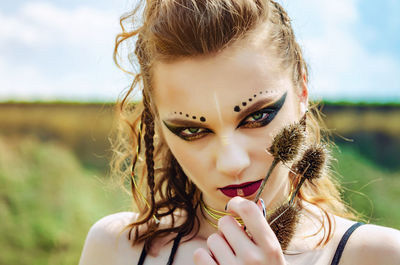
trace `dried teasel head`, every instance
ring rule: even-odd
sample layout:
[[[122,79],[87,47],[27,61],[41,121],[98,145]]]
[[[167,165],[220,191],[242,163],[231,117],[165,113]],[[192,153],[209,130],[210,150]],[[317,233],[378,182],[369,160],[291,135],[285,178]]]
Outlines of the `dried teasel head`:
[[[273,170],[280,161],[284,163],[289,162],[294,159],[302,148],[305,138],[305,134],[304,127],[300,123],[296,123],[284,127],[278,134],[274,137],[272,145],[266,150],[273,155],[274,159],[269,169],[265,178],[264,178],[256,195],[254,201],[257,202],[263,191],[265,187],[266,183],[270,176]]]
[[[294,171],[302,175],[306,179],[311,182],[317,178],[321,177],[323,171],[327,163],[328,156],[328,152],[325,146],[320,144],[315,144],[317,145],[313,145],[306,149],[302,156],[302,158],[293,165]]]
[[[284,127],[278,134],[274,137],[272,145],[267,149],[273,156],[277,160],[284,162],[288,162],[294,159],[297,155],[302,147],[305,137],[304,127],[300,123],[296,123]]]
[[[295,229],[299,221],[300,211],[300,207],[296,204],[290,206],[286,203],[281,206],[268,217],[269,224],[271,221],[276,219],[276,221],[271,224],[271,228],[274,232],[281,246],[282,250],[286,250],[289,244],[295,233]]]

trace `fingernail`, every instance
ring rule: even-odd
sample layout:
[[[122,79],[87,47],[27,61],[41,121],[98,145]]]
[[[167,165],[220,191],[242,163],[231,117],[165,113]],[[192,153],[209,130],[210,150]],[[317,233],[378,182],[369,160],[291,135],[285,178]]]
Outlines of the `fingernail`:
[[[265,204],[262,198],[260,198],[259,201],[261,205],[264,218],[265,216],[266,218],[266,211]]]

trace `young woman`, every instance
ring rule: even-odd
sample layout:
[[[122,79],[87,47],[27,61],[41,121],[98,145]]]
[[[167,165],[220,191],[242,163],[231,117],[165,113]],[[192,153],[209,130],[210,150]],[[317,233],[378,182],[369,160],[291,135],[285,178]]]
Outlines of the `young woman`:
[[[134,39],[136,47],[134,53],[141,67],[119,108],[127,133],[122,132],[116,146],[114,169],[129,178],[137,212],[122,212],[102,218],[90,229],[80,261],[80,265],[122,264],[340,264],[400,264],[400,232],[393,229],[351,221],[356,218],[341,200],[338,185],[332,178],[328,168],[324,168],[322,175],[311,183],[306,182],[296,195],[291,214],[285,213],[272,224],[271,217],[287,203],[298,183],[298,175],[293,172],[293,162],[279,162],[269,178],[259,200],[255,201],[256,194],[274,159],[268,148],[272,145],[274,137],[283,128],[291,124],[302,124],[306,137],[304,141],[308,146],[321,143],[320,127],[316,117],[317,111],[308,103],[307,68],[287,15],[278,3],[268,0],[147,0],[142,14],[140,5],[130,14],[122,18],[123,32],[116,38],[115,59],[121,44]],[[134,90],[142,91],[143,100],[135,105],[129,102]],[[128,22],[130,31],[125,29]]]

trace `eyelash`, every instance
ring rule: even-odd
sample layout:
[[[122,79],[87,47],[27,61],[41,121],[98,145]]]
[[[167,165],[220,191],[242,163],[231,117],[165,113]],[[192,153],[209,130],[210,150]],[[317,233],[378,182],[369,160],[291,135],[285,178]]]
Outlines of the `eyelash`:
[[[263,127],[270,123],[275,116],[277,112],[275,109],[267,108],[266,108],[255,112],[249,115],[242,121],[240,123],[237,128],[241,127],[242,128],[258,128]],[[209,129],[193,127],[180,127],[182,128],[177,128],[177,130],[176,134],[181,138],[186,141],[193,141],[199,139],[203,137],[207,134],[211,132]],[[262,115],[260,119],[253,121],[246,121],[253,116],[257,115],[261,114]],[[190,129],[197,129],[201,132],[190,133],[191,134],[184,133],[184,131],[188,131],[190,132]]]

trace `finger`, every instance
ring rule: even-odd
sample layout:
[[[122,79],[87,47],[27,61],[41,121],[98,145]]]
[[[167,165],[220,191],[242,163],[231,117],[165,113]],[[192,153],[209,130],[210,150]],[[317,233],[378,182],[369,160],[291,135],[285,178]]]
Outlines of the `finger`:
[[[216,260],[218,264],[235,264],[235,256],[232,249],[231,248],[225,239],[220,235],[216,233],[215,233],[211,235],[210,235],[207,240],[207,245]]]
[[[194,263],[197,265],[217,265],[216,261],[212,258],[209,252],[202,248],[199,248],[195,250],[193,254]]]
[[[224,216],[219,220],[218,224],[218,228],[220,232],[224,235],[225,239],[236,254],[236,256],[243,256],[254,248],[254,244],[249,237],[242,227],[233,217],[229,216]]]
[[[246,226],[247,231],[249,231],[253,238],[252,238],[255,243],[260,246],[269,247],[276,247],[276,244],[280,245],[274,233],[264,217],[258,206],[253,202],[238,196],[233,198],[228,202],[227,209],[230,212],[241,217]]]

